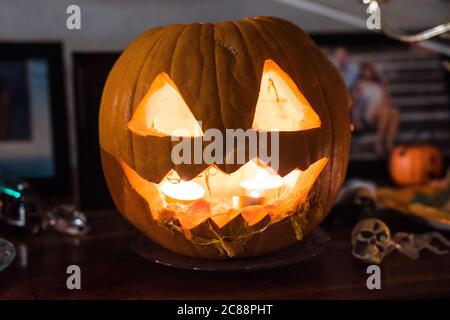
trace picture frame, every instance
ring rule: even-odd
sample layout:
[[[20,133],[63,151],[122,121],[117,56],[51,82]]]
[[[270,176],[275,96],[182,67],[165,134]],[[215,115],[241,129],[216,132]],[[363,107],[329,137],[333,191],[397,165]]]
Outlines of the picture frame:
[[[6,174],[16,176],[29,182],[43,196],[69,195],[72,189],[68,135],[68,130],[62,44],[58,42],[0,42],[0,77],[3,83],[3,91],[6,102],[2,104],[3,108],[2,124],[3,132],[0,133],[0,170]]]
[[[105,181],[101,164],[98,131],[98,116],[103,88],[110,70],[119,56],[121,52],[74,52],[72,56],[75,92],[77,145],[78,154],[77,187],[78,202],[81,209],[86,210],[94,210],[113,209],[114,205],[109,192]]]

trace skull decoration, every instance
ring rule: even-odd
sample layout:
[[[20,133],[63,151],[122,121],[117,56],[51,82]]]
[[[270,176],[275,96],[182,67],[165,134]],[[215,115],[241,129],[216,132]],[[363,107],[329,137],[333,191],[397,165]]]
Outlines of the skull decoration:
[[[353,250],[352,252],[353,256],[368,263],[380,264],[383,258],[390,252],[389,248],[391,241],[390,231],[386,224],[380,220],[376,219],[366,219],[361,221],[353,228],[352,235],[352,244]]]

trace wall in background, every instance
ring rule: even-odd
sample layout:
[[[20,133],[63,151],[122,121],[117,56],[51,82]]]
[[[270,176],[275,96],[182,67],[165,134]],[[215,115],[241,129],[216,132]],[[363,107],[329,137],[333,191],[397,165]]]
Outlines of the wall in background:
[[[197,21],[217,21],[242,18],[247,16],[272,15],[288,19],[310,32],[339,32],[357,29],[348,18],[346,24],[301,9],[301,8],[320,9],[324,5],[347,12],[365,19],[364,7],[359,0],[316,0],[312,1],[296,0],[136,0],[18,0],[2,0],[0,4],[0,39],[45,39],[64,40],[67,48],[75,50],[121,50],[138,34],[151,27],[173,23],[187,23]],[[436,23],[441,23],[447,21],[450,5],[448,1],[438,0],[393,0],[391,4],[383,7],[383,12],[396,26],[410,28],[424,28]],[[82,31],[68,31],[65,25],[66,9],[69,4],[78,4],[82,11]]]
[[[247,16],[264,15],[273,15],[283,17],[297,23],[309,31],[344,31],[353,27],[336,22],[296,9],[289,5],[273,0],[229,0],[225,1],[215,0],[133,0],[129,1],[117,0],[28,0],[10,1],[0,3],[0,39],[50,39],[59,40],[63,38],[68,49],[77,50],[119,50],[125,47],[133,38],[144,30],[156,26],[172,23],[188,23],[196,21],[217,21],[242,18]],[[66,29],[66,7],[71,4],[78,4],[82,11],[82,31],[70,31]]]

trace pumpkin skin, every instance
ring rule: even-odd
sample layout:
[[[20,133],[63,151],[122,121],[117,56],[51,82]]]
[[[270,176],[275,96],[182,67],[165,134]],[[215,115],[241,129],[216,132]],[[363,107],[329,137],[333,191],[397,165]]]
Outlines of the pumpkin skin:
[[[140,136],[130,131],[126,126],[157,75],[164,71],[174,83],[195,118],[202,121],[203,128],[216,128],[220,130],[241,128],[245,130],[251,128],[260,87],[264,63],[269,59],[275,61],[292,79],[320,118],[321,128],[296,132],[280,132],[280,167],[278,173],[283,176],[296,168],[304,170],[319,159],[327,157],[328,163],[315,182],[313,189],[319,199],[303,218],[301,225],[294,228],[291,220],[286,218],[249,237],[243,247],[231,256],[238,257],[263,255],[290,246],[317,227],[329,211],[344,180],[348,161],[350,137],[349,109],[351,102],[345,86],[337,70],[307,34],[291,23],[275,17],[257,17],[233,22],[174,25],[152,29],[137,37],[122,54],[109,74],[103,93],[99,117],[99,129],[102,164],[107,184],[116,205],[122,215],[148,237],[162,246],[180,254],[198,258],[225,259],[231,257],[215,246],[195,243],[184,233],[175,233],[153,218],[146,200],[138,194],[128,180],[121,163],[124,163],[145,180],[158,184],[172,168],[183,175],[186,180],[192,179],[205,169],[207,165],[175,165],[171,162],[170,153],[173,146],[170,137]],[[239,215],[225,226],[215,231],[220,236],[227,236],[238,226],[247,222]],[[208,231],[205,222],[194,229],[199,235],[207,237]],[[223,172],[231,173],[237,170],[239,165],[219,166]]]
[[[430,181],[431,179],[439,177],[443,172],[443,156],[439,149],[430,145],[418,145],[414,146],[397,146],[393,151],[390,158],[389,167],[392,180],[398,185],[403,186],[421,185]]]

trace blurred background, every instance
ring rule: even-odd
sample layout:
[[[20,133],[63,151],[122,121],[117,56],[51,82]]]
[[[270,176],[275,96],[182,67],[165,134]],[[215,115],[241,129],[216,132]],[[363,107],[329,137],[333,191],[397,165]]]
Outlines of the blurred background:
[[[110,0],[79,0],[75,2],[62,0],[12,1],[7,0],[0,3],[0,170],[4,173],[30,180],[39,193],[52,196],[62,194],[85,209],[111,208],[111,202],[103,180],[98,153],[97,116],[101,92],[108,72],[120,53],[137,35],[150,28],[173,23],[208,22],[241,19],[247,16],[270,15],[287,19],[309,32],[342,73],[354,101],[352,120],[355,126],[349,177],[376,178],[382,183],[392,183],[388,170],[388,161],[395,145],[430,144],[438,148],[445,164],[448,158],[450,145],[449,73],[444,66],[449,53],[448,43],[438,40],[420,45],[403,44],[366,28],[366,6],[359,0],[189,0],[134,0],[130,1]],[[392,0],[382,7],[383,18],[397,28],[410,32],[420,31],[448,21],[450,9],[450,2],[445,0]],[[73,3],[81,8],[81,30],[70,30],[66,27],[67,9]]]

